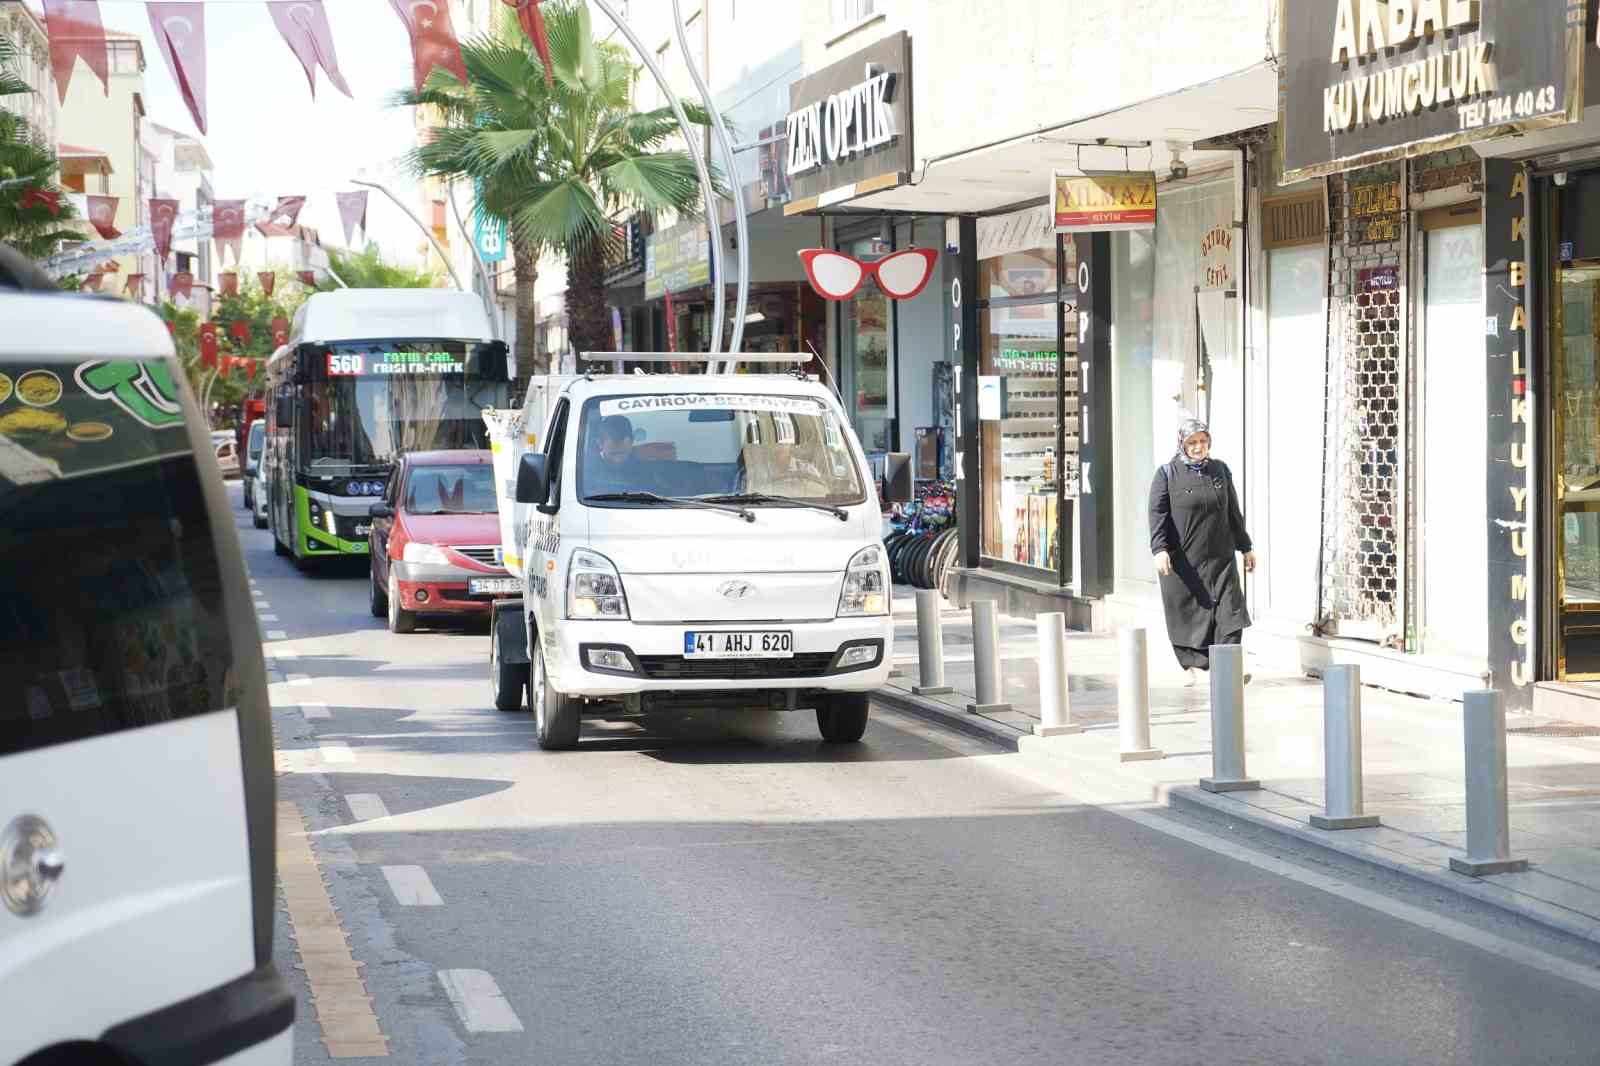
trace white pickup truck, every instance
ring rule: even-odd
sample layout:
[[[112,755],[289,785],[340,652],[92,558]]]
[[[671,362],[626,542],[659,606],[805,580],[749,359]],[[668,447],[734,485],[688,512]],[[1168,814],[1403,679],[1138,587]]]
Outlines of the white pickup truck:
[[[522,580],[524,597],[495,604],[490,669],[497,708],[517,712],[528,695],[542,749],[572,748],[578,743],[582,713],[621,704],[630,712],[706,706],[814,710],[824,740],[854,743],[865,732],[869,693],[888,679],[893,645],[888,561],[881,540],[881,507],[871,468],[836,398],[818,382],[796,374],[635,374],[535,378],[521,412],[485,412],[493,446],[505,566]],[[910,497],[908,457],[889,457],[886,493],[897,500]],[[670,358],[627,353],[629,361]]]

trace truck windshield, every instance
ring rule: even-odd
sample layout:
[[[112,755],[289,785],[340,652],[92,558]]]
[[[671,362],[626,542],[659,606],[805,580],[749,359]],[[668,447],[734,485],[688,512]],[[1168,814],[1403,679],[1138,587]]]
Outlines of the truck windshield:
[[[844,430],[827,406],[810,397],[752,394],[681,393],[595,398],[585,404],[579,435],[578,492],[582,499],[637,491],[672,498],[707,498],[736,495],[751,506],[848,505],[865,501],[863,485]],[[642,506],[613,499],[614,506]]]

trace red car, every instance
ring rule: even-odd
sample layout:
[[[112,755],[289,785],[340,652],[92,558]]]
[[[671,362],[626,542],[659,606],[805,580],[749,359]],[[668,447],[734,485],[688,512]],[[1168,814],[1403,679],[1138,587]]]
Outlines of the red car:
[[[371,505],[370,562],[370,605],[374,617],[387,617],[390,630],[397,633],[412,632],[419,614],[486,614],[495,598],[520,594],[520,584],[503,566],[491,456],[487,450],[454,450],[410,453],[403,458],[389,480],[383,501]]]

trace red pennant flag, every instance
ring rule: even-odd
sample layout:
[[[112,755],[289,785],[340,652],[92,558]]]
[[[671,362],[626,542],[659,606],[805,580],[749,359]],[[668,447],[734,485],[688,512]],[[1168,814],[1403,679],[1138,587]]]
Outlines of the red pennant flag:
[[[245,364],[248,378],[253,381],[257,375],[258,361],[253,359],[245,360]]]
[[[339,70],[331,32],[322,0],[268,0],[269,12],[281,35],[306,72],[313,98],[315,97],[316,69],[320,65],[337,89],[349,97],[353,95]]]
[[[181,296],[191,300],[194,280],[193,272],[185,271],[179,271],[170,276],[168,288],[169,294],[174,297]]]
[[[276,276],[275,272],[259,272],[257,277],[264,294],[269,297],[273,294],[275,288]]]
[[[170,337],[172,337],[175,341],[175,323],[169,319],[164,321]]]
[[[97,271],[89,274],[84,282],[82,286],[96,292],[100,291],[102,282],[103,274]]]
[[[199,346],[202,364],[207,367],[214,368],[218,367],[218,353],[219,349],[216,326],[213,322],[201,323],[199,330]]]
[[[219,264],[225,262],[226,251],[231,247],[235,264],[240,260],[245,221],[245,200],[218,200],[213,202],[213,239],[216,244]]]
[[[60,194],[56,191],[41,187],[35,187],[28,190],[19,202],[19,208],[25,210],[33,206],[40,206],[48,209],[51,215],[60,216]]]
[[[88,219],[103,239],[112,240],[121,236],[120,231],[114,226],[120,198],[100,195],[90,195],[86,197]]]
[[[105,93],[109,97],[109,62],[105,34],[98,7],[98,0],[44,0],[51,65],[58,93],[58,102],[64,105],[76,59],[81,57],[90,69],[102,82]]]
[[[124,295],[130,295],[136,300],[142,298],[142,291],[144,276],[141,272],[128,275],[124,288]]]
[[[519,22],[526,35],[533,43],[543,65],[547,85],[553,86],[553,74],[548,35],[540,6],[544,0],[503,0],[507,5],[515,8]]]
[[[223,295],[229,297],[238,295],[238,274],[234,272],[224,272],[219,275],[220,289]]]
[[[272,341],[274,348],[282,347],[288,343],[289,333],[289,324],[286,318],[279,316],[271,319]]]
[[[335,195],[346,235],[347,246],[353,247],[354,228],[359,224],[365,234],[367,227],[366,221],[368,198],[368,193],[365,189],[352,192],[340,192]]]
[[[315,288],[317,284],[314,271],[306,270],[297,272],[297,279],[309,287]]]
[[[249,320],[240,319],[233,322],[230,327],[230,333],[237,340],[241,346],[248,346],[251,338],[251,330]]]
[[[392,6],[407,27],[411,37],[414,65],[414,88],[420,92],[433,68],[440,65],[455,76],[464,85],[469,82],[458,42],[451,23],[448,0],[390,0]]]
[[[164,264],[170,252],[173,227],[177,217],[179,202],[175,199],[152,198],[149,203],[151,231],[158,260]]]
[[[665,319],[668,347],[668,352],[677,352],[678,334],[677,318],[674,307],[673,294],[669,289],[664,292],[665,308]]]
[[[293,235],[299,215],[307,198],[302,195],[281,197],[267,218],[257,224],[258,231],[268,237]]]
[[[163,56],[199,131],[207,134],[206,109],[206,72],[204,4],[197,2],[157,2],[151,1],[146,6],[158,48]]]

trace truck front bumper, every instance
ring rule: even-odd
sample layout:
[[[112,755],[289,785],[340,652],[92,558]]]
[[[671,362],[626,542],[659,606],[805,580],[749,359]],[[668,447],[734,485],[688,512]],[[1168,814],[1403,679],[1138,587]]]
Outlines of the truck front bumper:
[[[543,638],[550,683],[563,694],[591,698],[694,692],[704,693],[779,690],[862,692],[875,690],[886,684],[892,661],[893,627],[888,616],[794,623],[706,623],[642,624],[623,621],[564,621]],[[787,632],[792,634],[793,656],[781,659],[690,659],[683,656],[687,631]]]

